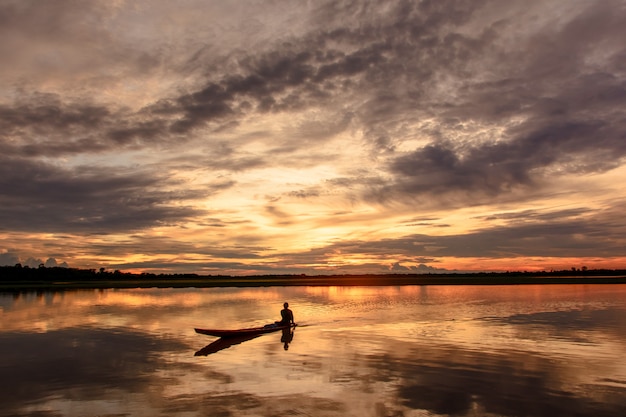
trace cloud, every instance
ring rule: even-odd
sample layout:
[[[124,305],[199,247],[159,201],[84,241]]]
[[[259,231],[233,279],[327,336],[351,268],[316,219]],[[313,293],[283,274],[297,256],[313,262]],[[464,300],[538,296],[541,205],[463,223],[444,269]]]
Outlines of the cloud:
[[[12,230],[34,231],[91,232],[130,231],[160,224],[174,223],[196,216],[203,211],[187,206],[173,205],[173,201],[190,200],[205,196],[205,190],[166,191],[167,186],[176,183],[153,172],[135,172],[131,175],[97,167],[86,167],[81,170],[72,171],[41,163],[35,163],[30,159],[0,158],[0,195],[4,196],[5,202],[0,209],[0,224],[11,225]]]
[[[56,259],[54,258],[48,258],[45,263],[44,266],[47,267],[62,267],[67,268],[68,266],[68,264],[66,262],[58,263]]]
[[[624,35],[622,22],[626,16],[609,6],[610,2],[600,2],[575,11],[575,15],[563,25],[539,27],[535,32],[518,39],[515,47],[499,44],[497,33],[507,33],[517,21],[502,21],[492,27],[493,35],[474,39],[476,51],[483,50],[485,54],[467,53],[466,67],[478,67],[491,63],[487,80],[479,80],[485,73],[472,72],[466,81],[457,77],[454,101],[441,97],[439,115],[444,122],[426,132],[431,142],[411,151],[399,153],[389,158],[388,169],[395,179],[386,189],[392,199],[399,196],[442,195],[461,192],[471,202],[507,194],[515,190],[532,188],[539,189],[565,175],[605,172],[621,165],[626,152],[623,139],[625,114],[619,110],[626,99],[626,82],[622,73],[614,71],[613,60],[620,56],[623,49],[612,41]],[[498,135],[485,137],[481,125],[486,127],[497,122],[505,127]],[[589,24],[595,29],[589,37],[581,37],[582,24]],[[470,48],[471,41],[467,38],[463,48]],[[446,62],[441,59],[435,61],[431,66]],[[501,57],[498,62],[491,62],[497,56]],[[451,44],[442,49],[449,51]]]
[[[455,272],[445,269],[437,268],[421,263],[416,266],[403,266],[400,262],[396,262],[389,266],[389,271],[395,273],[415,273],[419,274],[434,273],[444,273]],[[410,261],[414,261],[411,258]]]
[[[0,265],[13,266],[19,263],[20,263],[20,261],[19,256],[15,253],[8,251],[9,252],[4,252],[0,253]]]

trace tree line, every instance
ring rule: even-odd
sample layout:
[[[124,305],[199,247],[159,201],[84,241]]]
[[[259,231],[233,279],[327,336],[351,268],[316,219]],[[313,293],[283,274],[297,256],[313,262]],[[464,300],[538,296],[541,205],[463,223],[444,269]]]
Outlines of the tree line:
[[[165,280],[188,279],[217,278],[228,278],[230,275],[201,275],[193,273],[162,274],[146,273],[135,274],[118,270],[109,271],[104,268],[96,269],[84,269],[61,267],[46,267],[42,264],[37,269],[17,264],[13,266],[0,266],[0,281],[6,281],[87,281],[110,280]],[[364,277],[377,275],[379,276],[398,277],[423,276],[432,278],[439,277],[497,278],[518,277],[573,277],[626,276],[626,269],[589,269],[585,267],[578,268],[572,267],[572,269],[544,271],[519,271],[466,273],[460,272],[441,273],[373,274],[369,275],[365,274],[359,275]],[[307,277],[303,274],[281,275],[255,275],[249,277],[259,279],[281,277]],[[322,274],[319,276],[336,276],[337,278],[354,276],[349,274],[345,275]]]

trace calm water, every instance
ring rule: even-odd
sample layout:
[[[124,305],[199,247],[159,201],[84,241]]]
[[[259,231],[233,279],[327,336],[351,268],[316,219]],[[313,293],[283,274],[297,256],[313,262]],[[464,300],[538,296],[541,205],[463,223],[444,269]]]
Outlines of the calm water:
[[[569,286],[493,286],[321,287],[270,288],[97,290],[38,294],[0,295],[0,416],[365,416],[626,416],[626,285],[573,285]],[[299,325],[285,351],[284,336],[281,332],[264,335],[207,355],[202,349],[217,338],[195,334],[193,327],[218,328],[252,327],[278,319],[283,301],[289,301]]]

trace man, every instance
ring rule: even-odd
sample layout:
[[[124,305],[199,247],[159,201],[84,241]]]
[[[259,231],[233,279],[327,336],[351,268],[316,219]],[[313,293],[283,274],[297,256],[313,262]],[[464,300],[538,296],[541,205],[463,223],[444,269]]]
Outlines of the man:
[[[281,317],[281,321],[277,323],[281,325],[295,324],[294,320],[293,313],[289,308],[288,309],[289,305],[286,301],[283,306],[285,307],[280,311]]]

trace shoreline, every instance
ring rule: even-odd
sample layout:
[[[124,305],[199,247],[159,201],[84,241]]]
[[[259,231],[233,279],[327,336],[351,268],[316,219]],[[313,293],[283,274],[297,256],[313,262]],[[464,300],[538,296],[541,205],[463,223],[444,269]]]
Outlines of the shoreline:
[[[626,284],[626,275],[606,276],[533,276],[523,275],[501,276],[482,276],[460,275],[456,276],[412,275],[363,275],[359,276],[283,276],[241,277],[209,277],[187,278],[104,279],[64,281],[60,280],[41,281],[29,280],[8,280],[0,281],[0,292],[41,291],[59,291],[79,289],[118,289],[141,288],[193,288],[303,286],[394,286],[417,285],[548,285],[597,284]]]

